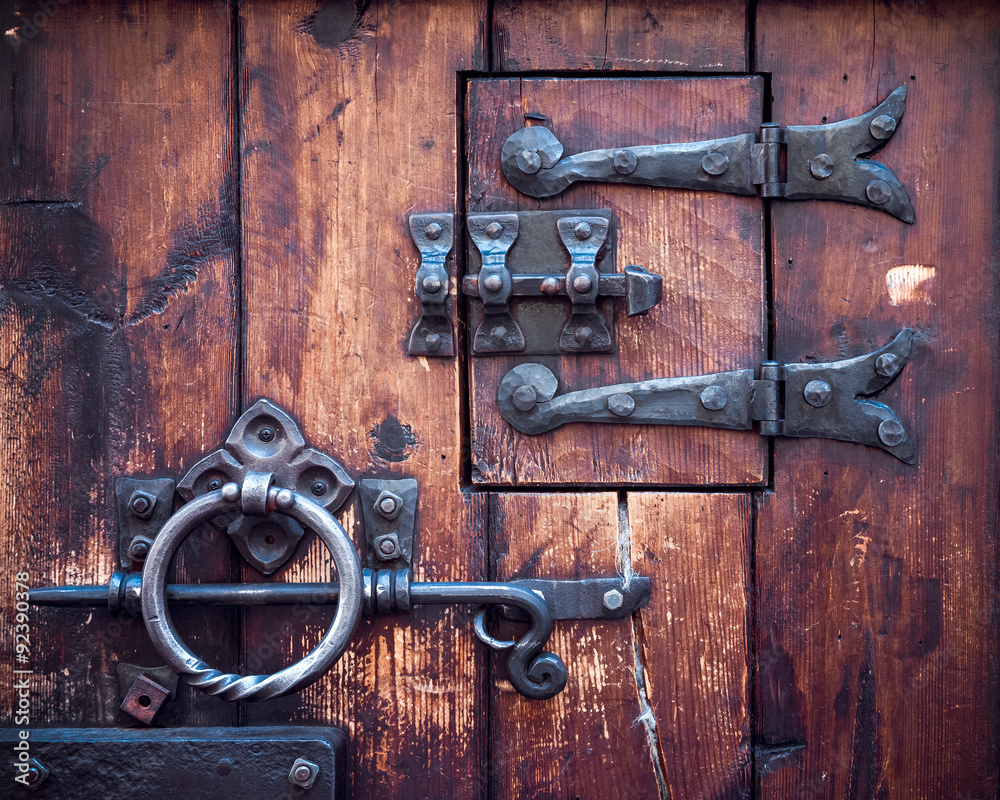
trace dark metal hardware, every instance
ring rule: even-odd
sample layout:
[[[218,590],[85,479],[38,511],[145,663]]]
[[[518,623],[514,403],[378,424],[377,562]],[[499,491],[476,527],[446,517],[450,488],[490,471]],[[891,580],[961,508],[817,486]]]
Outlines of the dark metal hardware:
[[[144,800],[148,798],[212,798],[216,800],[268,800],[285,797],[306,797],[318,800],[344,800],[347,795],[347,737],[343,731],[332,727],[295,727],[78,729],[34,728],[30,731],[30,752],[36,756],[26,763],[25,780],[7,778],[8,798],[52,797],[61,800]],[[0,729],[0,740],[6,748],[17,744],[18,728]],[[32,767],[43,776],[32,784],[25,784]],[[300,776],[305,765],[311,776],[302,783],[292,779]],[[43,791],[36,793],[29,790],[38,788],[47,777]]]
[[[916,219],[904,186],[882,163],[859,157],[880,149],[893,135],[904,112],[907,87],[903,84],[867,114],[838,122],[819,125],[762,125],[759,143],[753,133],[697,142],[595,150],[563,157],[563,146],[549,129],[537,126],[524,128],[510,136],[501,150],[502,169],[509,183],[522,193],[539,198],[557,195],[577,181],[595,181],[727,192],[742,195],[755,195],[759,185],[762,198],[839,200],[882,210],[910,224]],[[788,173],[782,178],[783,159]]]
[[[144,725],[151,725],[155,719],[160,709],[170,696],[171,690],[144,675],[138,675],[121,704],[119,709]]]
[[[421,263],[416,275],[416,294],[421,306],[421,315],[412,331],[408,347],[408,355],[445,357],[455,355],[455,341],[453,328],[446,307],[449,290],[449,276],[446,265],[447,259],[453,245],[454,216],[450,214],[414,214],[409,217],[409,230],[421,256]]]
[[[116,667],[119,690],[123,700],[119,710],[118,723],[122,725],[132,725],[138,722],[145,725],[152,724],[161,709],[169,699],[176,696],[179,678],[168,666],[148,668],[120,661]],[[153,684],[165,693],[160,702],[154,702],[154,695],[147,694],[151,701],[149,705],[139,701],[141,694],[133,694],[133,689],[145,687],[145,681]],[[133,616],[137,616],[142,612],[137,604]],[[158,690],[154,689],[154,694],[158,694]]]
[[[484,300],[483,314],[472,342],[474,354],[515,353],[544,354],[606,352],[613,350],[613,307],[605,298],[625,297],[628,317],[645,314],[662,299],[662,278],[634,265],[626,267],[624,273],[613,273],[615,258],[611,211],[606,210],[552,211],[469,215],[470,238],[474,246],[469,251],[469,273],[462,281],[463,294]],[[551,300],[558,297],[569,299],[569,309],[559,309]]]
[[[360,490],[366,542],[366,560],[369,565],[387,569],[407,569],[412,562],[417,494],[417,480],[410,478],[397,480],[365,479],[361,481]]]
[[[878,447],[911,465],[916,461],[915,449],[896,414],[884,404],[870,399],[885,389],[899,374],[910,356],[913,331],[908,329],[900,332],[890,344],[872,353],[841,361],[782,365],[768,361],[761,366],[759,379],[748,369],[699,376],[669,378],[615,385],[566,393],[557,397],[558,380],[548,368],[534,362],[517,366],[505,375],[498,390],[498,404],[503,417],[520,432],[535,435],[572,422],[587,422],[705,426],[740,430],[751,429],[756,421],[761,435],[829,438]]]

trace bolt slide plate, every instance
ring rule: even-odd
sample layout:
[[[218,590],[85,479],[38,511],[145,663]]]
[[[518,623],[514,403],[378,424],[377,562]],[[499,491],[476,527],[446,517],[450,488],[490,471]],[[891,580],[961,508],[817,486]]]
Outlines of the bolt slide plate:
[[[289,782],[290,769],[299,757],[319,766],[318,776],[307,794],[313,800],[346,800],[346,732],[327,727],[244,727],[238,728],[106,729],[32,729],[28,740],[31,757],[41,762],[51,773],[35,791],[7,777],[8,798],[52,797],[62,800],[146,800],[150,798],[212,798],[216,800],[260,800],[305,795],[305,791]],[[0,729],[0,741],[6,753],[17,753],[12,749],[18,741],[18,729]]]

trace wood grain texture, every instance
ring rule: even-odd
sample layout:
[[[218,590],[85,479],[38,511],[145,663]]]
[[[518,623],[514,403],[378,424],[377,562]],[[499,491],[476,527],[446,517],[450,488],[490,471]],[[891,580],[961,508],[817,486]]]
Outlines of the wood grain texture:
[[[14,572],[26,568],[32,585],[107,583],[117,560],[118,533],[113,482],[118,475],[178,475],[223,438],[235,410],[234,380],[236,373],[234,177],[229,13],[187,1],[132,9],[111,2],[83,6],[7,4],[3,13],[0,68],[7,91],[0,119],[0,383],[2,458],[0,563],[4,567],[2,649],[12,654]],[[31,609],[32,726],[113,725],[120,700],[114,665],[120,660],[152,667],[161,663],[139,621],[111,619],[106,610]],[[233,665],[235,633],[228,610],[175,615],[182,633],[199,653],[224,667]],[[196,725],[234,723],[235,708],[184,688],[161,718]],[[180,579],[227,580],[229,547],[218,535],[194,558],[180,558]],[[0,703],[13,710],[12,681],[3,681]]]
[[[619,353],[584,356],[478,357],[471,360],[472,481],[482,484],[751,484],[763,482],[768,445],[757,433],[659,426],[574,424],[537,437],[517,434],[499,414],[495,396],[500,379],[518,362],[543,361],[559,378],[561,392],[617,383],[755,367],[763,360],[764,286],[761,201],[754,197],[599,183],[577,184],[558,197],[540,201],[518,194],[503,178],[498,155],[505,139],[523,126],[525,112],[542,112],[568,154],[595,148],[698,140],[749,132],[760,124],[762,80],[748,77],[703,79],[500,79],[469,82],[467,125],[469,211],[612,208],[617,218],[619,272],[628,264],[639,264],[663,277],[663,301],[646,316],[629,318],[615,313]]]
[[[652,603],[636,616],[637,645],[645,679],[645,689],[670,798],[750,798],[751,783],[750,721],[751,717],[749,628],[750,610],[751,499],[748,494],[636,493],[627,495],[632,569],[653,579]]]
[[[904,181],[914,202],[917,223],[910,227],[876,211],[829,203],[774,205],[776,358],[791,361],[851,356],[879,347],[905,326],[917,328],[915,356],[882,400],[897,410],[917,444],[919,465],[911,468],[875,450],[829,441],[776,441],[774,493],[761,502],[757,557],[757,765],[762,797],[993,797],[997,791],[998,748],[997,543],[997,275],[1000,226],[997,217],[997,77],[1000,25],[997,6],[974,3],[877,4],[848,2],[821,4],[758,3],[758,68],[773,72],[774,120],[809,124],[863,113],[899,84],[909,85],[906,112],[895,135],[878,157]]]
[[[492,796],[498,798],[548,797],[553,798],[598,797],[633,798],[657,797],[658,789],[645,729],[635,722],[642,714],[635,683],[635,653],[631,621],[559,621],[546,649],[562,658],[569,672],[567,686],[558,696],[546,701],[527,700],[515,691],[506,678],[505,655],[494,656],[491,674],[491,752]],[[498,494],[491,503],[491,581],[535,577],[573,579],[615,575],[619,567],[617,494],[607,492],[588,494]]]
[[[699,2],[648,2],[639,4],[616,0],[601,2],[594,0],[559,0],[555,2],[540,0],[501,0],[494,5],[493,20],[494,66],[500,72],[543,70],[621,70],[675,72],[747,72],[746,45],[746,3],[735,0],[711,0]]]
[[[408,358],[405,345],[417,313],[412,283],[419,259],[405,222],[411,212],[454,210],[458,181],[458,71],[483,69],[485,5],[453,1],[434,4],[367,2],[357,18],[350,3],[242,3],[243,256],[247,314],[245,383],[247,399],[265,395],[294,410],[313,444],[339,458],[356,479],[369,475],[414,475],[420,483],[415,580],[477,580],[484,576],[484,497],[463,498],[460,488],[462,405],[458,359]],[[412,617],[362,623],[341,663],[301,696],[246,708],[247,723],[319,722],[344,726],[350,737],[351,794],[356,797],[479,797],[484,740],[483,651],[471,632],[471,612],[464,609],[420,609]],[[285,627],[288,617],[266,608],[244,615],[245,658],[276,666],[297,657],[317,637],[329,614]],[[329,574],[328,555],[313,542],[277,579],[296,581]],[[359,542],[360,508],[352,507],[340,516]]]

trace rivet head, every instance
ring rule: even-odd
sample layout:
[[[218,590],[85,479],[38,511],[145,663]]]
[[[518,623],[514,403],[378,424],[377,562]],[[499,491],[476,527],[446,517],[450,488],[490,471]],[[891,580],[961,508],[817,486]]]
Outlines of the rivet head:
[[[588,239],[592,233],[592,229],[589,223],[582,221],[576,224],[574,231],[576,238],[582,241]]]
[[[501,290],[503,287],[503,278],[499,275],[494,273],[487,276],[484,280],[483,284],[488,291],[496,292]]]
[[[721,175],[727,171],[729,164],[729,160],[726,155],[718,152],[711,152],[702,157],[701,162],[701,167],[707,174],[715,176]]]
[[[533,409],[537,402],[537,390],[531,385],[526,384],[519,387],[514,391],[512,399],[513,403],[519,410],[527,412]]]
[[[892,195],[891,187],[884,181],[880,180],[873,180],[866,186],[866,194],[869,200],[874,203],[880,205],[887,203]]]
[[[609,590],[604,594],[603,601],[603,605],[609,610],[616,610],[622,607],[624,600],[623,594],[617,590]]]
[[[807,403],[816,408],[821,408],[828,404],[832,396],[832,388],[827,382],[820,380],[812,380],[807,382],[803,390],[803,396]]]
[[[637,165],[637,157],[630,150],[617,150],[614,154],[613,159],[614,168],[618,174],[627,175],[634,171]]]
[[[311,485],[310,489],[311,493],[315,496],[321,496],[326,493],[327,489],[327,484],[321,480],[317,480]]]
[[[216,766],[216,772],[221,776],[227,776],[232,770],[233,762],[227,758],[221,758]]]
[[[504,341],[508,333],[506,327],[501,325],[495,327],[490,330],[490,337],[493,341],[498,342]]]
[[[443,229],[439,223],[435,222],[431,222],[424,228],[424,233],[427,238],[431,240],[436,240],[441,236]]]
[[[442,288],[443,284],[441,280],[438,276],[432,275],[424,278],[422,282],[422,288],[429,293],[437,293]]]
[[[700,400],[702,404],[706,409],[714,411],[721,410],[727,403],[727,396],[723,388],[715,384],[705,388],[700,395]]]
[[[495,239],[499,238],[503,231],[503,226],[498,222],[494,221],[485,227],[485,231],[490,238]]]
[[[230,503],[235,502],[239,499],[241,492],[239,484],[231,482],[221,486],[221,495],[223,500]]]
[[[880,423],[878,430],[878,434],[881,441],[887,446],[894,447],[902,443],[906,437],[905,431],[902,425],[898,420],[892,419],[886,419]]]
[[[635,405],[635,401],[630,395],[624,394],[614,394],[608,398],[608,407],[611,412],[617,416],[622,417],[628,416],[634,411]]]
[[[880,140],[886,140],[892,135],[896,128],[896,121],[893,117],[886,115],[878,115],[870,122],[870,132],[873,137]]]
[[[875,362],[875,369],[878,374],[887,378],[892,378],[898,373],[901,367],[898,357],[894,354],[890,353],[884,353],[877,358]]]
[[[589,342],[593,334],[592,329],[588,326],[579,326],[574,333],[574,340],[581,345]]]
[[[426,335],[425,340],[424,339],[427,350],[431,352],[437,352],[441,349],[442,343],[441,335],[434,333]]]
[[[526,174],[534,174],[538,172],[541,167],[541,159],[537,151],[532,149],[524,149],[517,153],[516,162],[520,171]]]
[[[573,279],[573,287],[576,292],[582,293],[586,293],[590,291],[593,285],[591,278],[585,275],[579,275]]]
[[[263,426],[258,432],[258,437],[260,441],[267,443],[273,441],[275,437],[274,429],[268,426]]]
[[[542,293],[548,296],[553,296],[559,293],[559,284],[558,279],[550,277],[543,280],[540,287]]]
[[[809,165],[811,174],[818,180],[822,180],[827,178],[833,173],[834,162],[831,156],[826,153],[821,153],[810,160]]]

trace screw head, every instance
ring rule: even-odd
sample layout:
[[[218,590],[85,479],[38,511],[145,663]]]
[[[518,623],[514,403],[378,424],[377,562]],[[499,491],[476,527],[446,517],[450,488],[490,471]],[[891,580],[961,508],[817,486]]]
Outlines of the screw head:
[[[583,294],[587,293],[592,289],[593,285],[591,278],[585,275],[579,275],[573,279],[573,287],[576,292]]]
[[[727,156],[718,152],[710,152],[701,158],[701,167],[707,174],[715,176],[721,175],[727,171],[729,164],[729,160]]]
[[[495,273],[487,275],[483,282],[484,287],[489,291],[495,292],[500,291],[503,287],[503,280],[501,276]]]
[[[512,399],[513,403],[519,410],[527,412],[533,409],[537,403],[537,390],[528,383],[519,387],[514,391]]]
[[[558,279],[550,277],[543,280],[540,288],[542,293],[548,296],[553,296],[559,293],[559,284]]]
[[[628,416],[634,411],[635,405],[635,401],[630,395],[624,394],[615,394],[608,398],[608,407],[611,412],[617,416],[622,417]]]
[[[431,222],[424,228],[424,233],[427,238],[432,240],[436,240],[441,236],[443,229],[439,223],[435,222]]]
[[[893,117],[886,115],[877,115],[871,122],[869,127],[871,135],[875,138],[881,140],[886,140],[892,135],[896,128],[896,121]]]
[[[593,334],[592,329],[588,326],[579,326],[574,333],[574,340],[581,345],[589,342]]]
[[[891,188],[885,181],[879,180],[873,180],[866,186],[866,194],[869,200],[874,203],[880,205],[885,204],[891,198],[892,194]]]
[[[832,396],[832,388],[827,382],[820,380],[811,380],[805,386],[803,390],[803,396],[807,403],[816,408],[821,408],[828,404]]]
[[[149,550],[149,545],[147,541],[140,539],[136,539],[129,545],[128,553],[131,558],[136,561],[143,561],[147,557]]]
[[[875,362],[875,369],[878,374],[887,378],[891,378],[895,376],[901,368],[898,357],[894,354],[890,353],[884,353],[877,358]]]
[[[503,341],[506,337],[508,333],[506,327],[502,326],[497,326],[491,329],[490,334],[491,339],[498,343]]]
[[[209,481],[206,487],[208,491],[216,491],[222,488],[222,482],[219,478],[214,478]]]
[[[613,162],[616,172],[623,175],[627,175],[634,171],[637,165],[637,157],[630,150],[619,150],[614,153]]]
[[[622,607],[624,600],[623,594],[617,590],[609,590],[604,594],[603,601],[603,605],[609,610],[616,610]]]
[[[441,348],[442,344],[441,335],[434,333],[426,335],[425,340],[425,344],[428,351],[433,352],[438,352]]]
[[[263,426],[258,432],[258,437],[260,441],[267,443],[273,441],[275,437],[275,433],[274,429],[268,426]]]
[[[810,160],[809,165],[811,174],[818,180],[823,180],[830,176],[833,172],[834,162],[831,156],[826,153],[821,153]]]
[[[524,149],[517,153],[516,162],[519,170],[526,174],[534,174],[538,172],[541,167],[541,158],[537,151],[533,149]]]
[[[440,278],[435,275],[431,275],[424,278],[422,282],[422,288],[429,293],[436,293],[441,290],[443,284]]]
[[[315,496],[321,496],[326,493],[327,489],[327,485],[325,481],[317,480],[311,485],[310,489],[311,493]]]
[[[592,229],[589,223],[581,220],[574,228],[574,234],[576,238],[582,241],[588,239],[592,233]]]
[[[881,441],[887,446],[894,447],[902,443],[906,437],[905,431],[902,425],[898,420],[892,419],[886,419],[880,423],[878,430],[878,434]]]
[[[703,406],[708,410],[717,411],[725,407],[727,403],[727,396],[725,391],[719,385],[712,385],[705,388],[700,395],[700,400]]]
[[[485,227],[485,231],[490,238],[495,239],[499,238],[503,231],[503,226],[498,222],[494,221]]]

